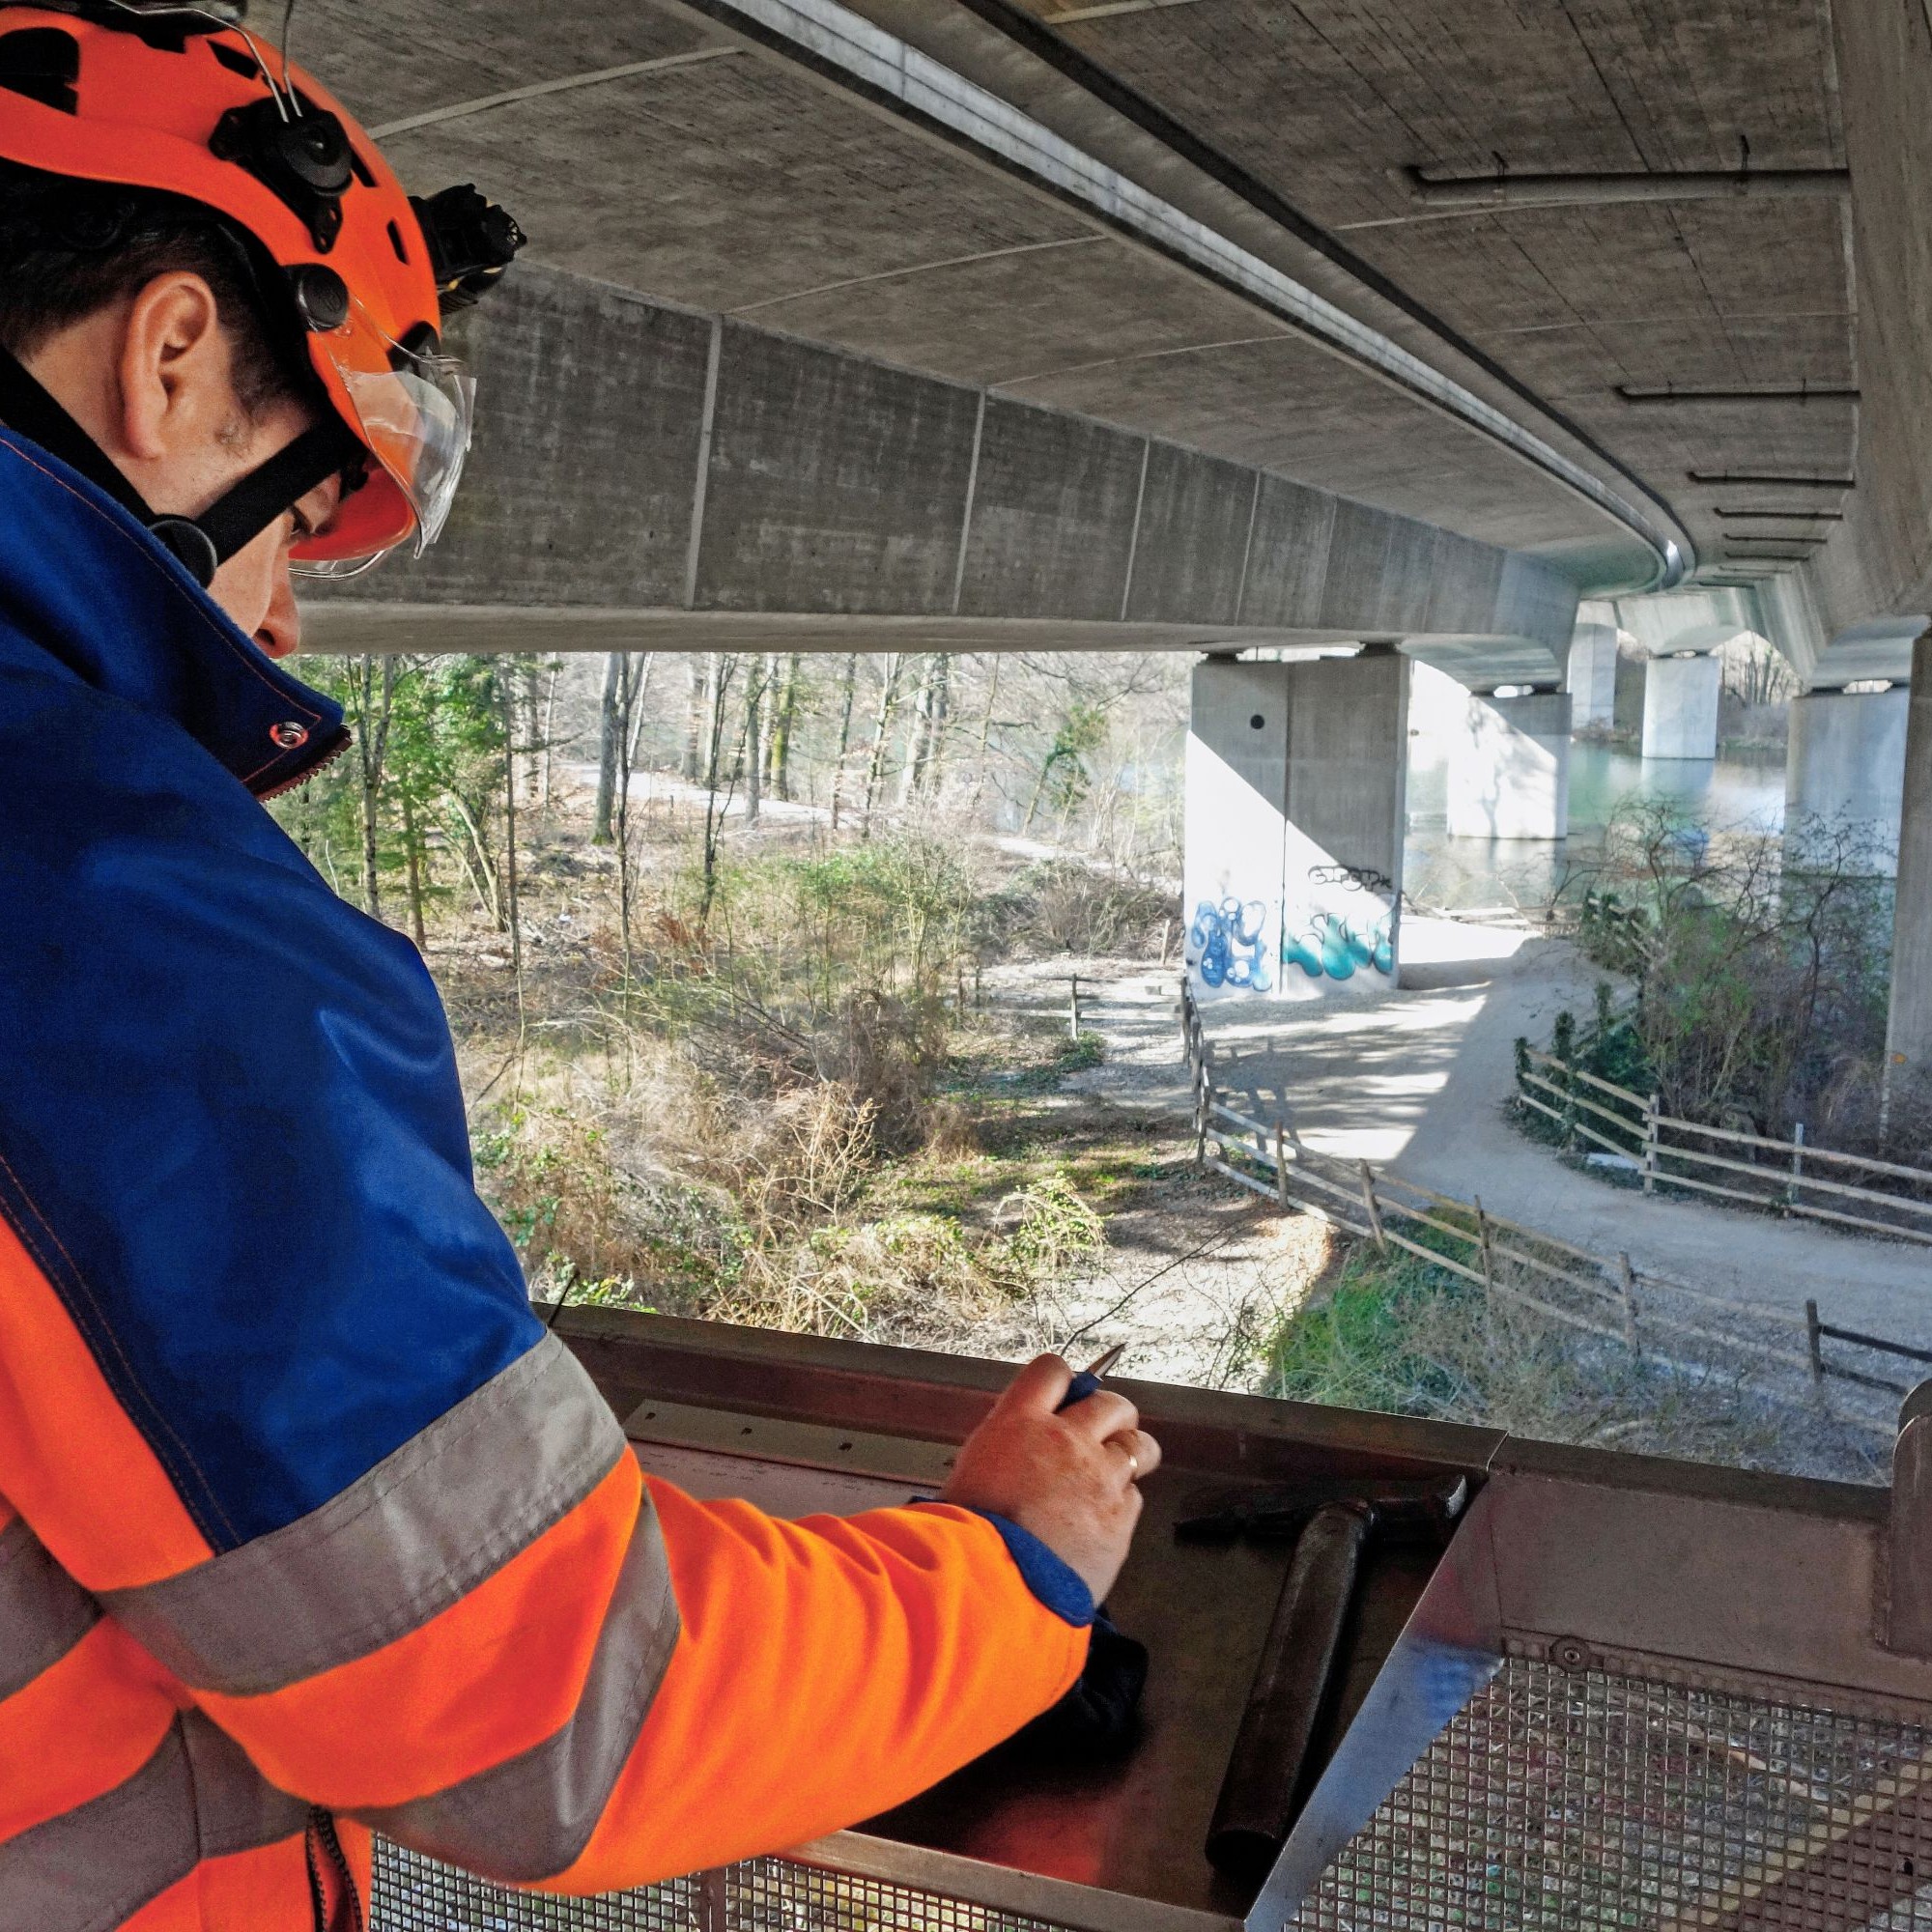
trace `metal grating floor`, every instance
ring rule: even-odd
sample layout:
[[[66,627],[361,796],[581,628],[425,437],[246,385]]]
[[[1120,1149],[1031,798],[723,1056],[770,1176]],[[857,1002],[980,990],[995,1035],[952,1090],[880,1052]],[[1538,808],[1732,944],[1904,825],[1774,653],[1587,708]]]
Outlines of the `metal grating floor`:
[[[1330,1867],[1293,1923],[1303,1932],[1390,1932],[1448,1926],[1477,1932],[1663,1932],[1663,1928],[1932,1928],[1932,1734],[1924,1729],[1515,1660],[1444,1733]]]
[[[1302,1932],[1678,1932],[1678,1928],[1767,1928],[1767,1932],[1932,1932],[1932,1733],[1920,1728],[1514,1659],[1433,1747],[1342,1854],[1292,1923]],[[372,1922],[374,1932],[1055,1932],[1046,1922],[984,1910],[922,1890],[763,1859],[719,1873],[584,1901],[510,1892],[379,1843]]]

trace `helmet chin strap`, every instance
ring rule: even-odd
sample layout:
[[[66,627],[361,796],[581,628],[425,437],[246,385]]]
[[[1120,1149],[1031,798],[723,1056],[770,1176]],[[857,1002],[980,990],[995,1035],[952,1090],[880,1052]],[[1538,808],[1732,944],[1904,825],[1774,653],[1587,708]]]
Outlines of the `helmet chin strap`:
[[[226,561],[327,477],[367,459],[362,444],[332,411],[243,477],[197,518],[156,514],[109,458],[52,395],[5,349],[0,347],[0,423],[37,443],[110,496],[170,552],[205,589]]]

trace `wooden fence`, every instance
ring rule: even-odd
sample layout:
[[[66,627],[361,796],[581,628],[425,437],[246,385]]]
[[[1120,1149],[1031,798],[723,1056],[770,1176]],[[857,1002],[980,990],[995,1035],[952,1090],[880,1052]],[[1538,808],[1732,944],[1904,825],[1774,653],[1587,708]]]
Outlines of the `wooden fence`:
[[[1870,1374],[1824,1349],[1826,1342],[1932,1365],[1932,1351],[1820,1321],[1815,1300],[1798,1310],[1716,1294],[1634,1266],[1627,1251],[1608,1258],[1488,1212],[1479,1198],[1464,1203],[1357,1160],[1354,1164],[1298,1146],[1283,1122],[1265,1122],[1235,1107],[1213,1081],[1211,1053],[1191,990],[1183,981],[1179,1016],[1191,1078],[1197,1164],[1273,1203],[1282,1212],[1310,1211],[1384,1250],[1397,1248],[1484,1289],[1486,1294],[1567,1327],[1623,1346],[1638,1354],[1672,1355],[1687,1344],[1801,1372],[1816,1386],[1831,1378],[1902,1396],[1911,1384]],[[1895,1421],[1853,1414],[1845,1418],[1889,1437]]]
[[[1665,1115],[1660,1094],[1640,1095],[1550,1055],[1524,1048],[1519,1072],[1519,1101],[1562,1128],[1567,1146],[1582,1141],[1630,1160],[1647,1194],[1662,1186],[1741,1202],[1756,1208],[1932,1245],[1932,1170],[1806,1144],[1802,1128],[1788,1141]]]

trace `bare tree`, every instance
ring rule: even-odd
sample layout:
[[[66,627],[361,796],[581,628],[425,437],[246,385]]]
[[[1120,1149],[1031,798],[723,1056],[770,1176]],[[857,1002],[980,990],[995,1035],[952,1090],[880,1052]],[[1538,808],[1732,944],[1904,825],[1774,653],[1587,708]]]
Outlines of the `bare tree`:
[[[886,653],[884,657],[880,700],[868,766],[862,819],[862,838],[869,838],[872,814],[878,788],[884,774],[892,727],[897,704],[898,691],[904,661],[903,653]]]
[[[746,823],[747,827],[757,824],[761,810],[763,775],[762,710],[771,659],[754,659],[749,675],[745,710],[743,764],[746,789]]]
[[[845,661],[839,732],[833,769],[830,808],[831,829],[836,832],[839,821],[843,783],[850,746],[851,728],[855,701],[858,656],[850,653]]]
[[[950,700],[951,655],[937,652],[928,657],[919,695],[914,727],[910,737],[908,762],[901,788],[901,801],[918,791],[937,790],[944,734]]]
[[[702,850],[702,894],[699,919],[707,918],[716,894],[718,859],[729,799],[728,787],[721,796],[720,780],[725,778],[742,747],[742,735],[730,760],[725,758],[726,697],[738,665],[735,655],[712,654],[709,681],[711,696],[705,751],[705,810]]]
[[[599,772],[590,838],[593,844],[611,843],[613,798],[625,726],[620,717],[620,693],[625,683],[629,653],[614,651],[608,653],[600,708]]]
[[[781,687],[777,700],[771,735],[771,773],[773,789],[781,801],[789,802],[792,796],[790,780],[791,758],[801,682],[801,654],[792,652],[786,664]]]
[[[633,975],[633,918],[636,873],[630,831],[632,785],[639,728],[643,713],[643,699],[656,654],[644,653],[640,667],[635,667],[632,653],[612,653],[619,666],[614,727],[610,734],[615,765],[615,821],[619,874],[619,918],[623,984],[627,995]]]
[[[353,681],[353,702],[359,768],[362,843],[362,882],[364,908],[372,917],[381,918],[379,861],[380,797],[387,753],[398,662],[393,655],[384,655],[379,678],[374,654],[362,654]]]
[[[709,696],[708,679],[716,676],[716,657],[694,654],[688,660],[688,693],[684,742],[681,767],[683,778],[695,783],[702,772],[702,745],[705,722],[705,706]]]

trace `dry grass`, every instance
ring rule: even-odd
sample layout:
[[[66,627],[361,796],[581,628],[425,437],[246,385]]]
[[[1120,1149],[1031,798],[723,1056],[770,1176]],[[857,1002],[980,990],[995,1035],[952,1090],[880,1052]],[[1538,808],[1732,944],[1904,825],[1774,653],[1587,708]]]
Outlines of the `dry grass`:
[[[1384,1259],[1368,1243],[1350,1243],[1322,1292],[1276,1336],[1265,1392],[1293,1399],[1494,1427],[1529,1438],[1860,1481],[1882,1480],[1873,1435],[1771,1380],[1747,1350],[1718,1347],[1664,1357],[1580,1333],[1406,1254]],[[1497,1274],[1501,1287],[1547,1295],[1548,1286],[1506,1268]]]

